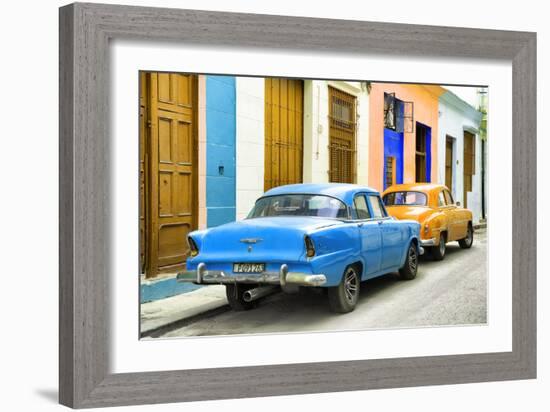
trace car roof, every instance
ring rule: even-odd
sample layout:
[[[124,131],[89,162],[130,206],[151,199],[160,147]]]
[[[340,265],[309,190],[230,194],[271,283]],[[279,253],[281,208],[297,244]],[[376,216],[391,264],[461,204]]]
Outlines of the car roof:
[[[314,194],[331,196],[343,201],[348,205],[352,203],[354,195],[361,192],[378,194],[378,191],[369,187],[355,184],[339,183],[307,183],[305,184],[295,184],[279,186],[269,190],[262,196],[269,196],[289,194]]]
[[[384,193],[387,193],[399,191],[412,191],[431,192],[435,190],[440,190],[446,188],[446,186],[441,184],[427,183],[407,183],[405,184],[399,184],[393,185],[386,189]]]

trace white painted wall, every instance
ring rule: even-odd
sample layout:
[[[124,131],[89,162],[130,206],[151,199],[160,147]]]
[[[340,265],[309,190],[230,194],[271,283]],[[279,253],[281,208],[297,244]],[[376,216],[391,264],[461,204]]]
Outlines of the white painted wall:
[[[320,183],[329,181],[329,96],[328,87],[331,86],[353,95],[357,98],[357,184],[368,184],[368,167],[369,105],[368,92],[365,86],[358,82],[314,80],[305,80],[304,85],[304,144],[303,177],[304,182]]]
[[[473,177],[472,188],[472,192],[467,192],[467,204],[469,209],[473,211],[473,216],[474,224],[479,222],[482,216],[482,178],[481,167],[482,163],[481,154],[481,138],[478,132],[475,136],[475,151],[476,149],[475,158],[475,173]],[[467,131],[473,132],[471,129]]]
[[[243,219],[249,212],[257,199],[263,194],[264,180],[264,128],[265,99],[264,95],[265,85],[263,78],[237,77],[236,82],[236,216],[237,220]]]
[[[474,219],[474,223],[478,223],[481,216],[481,140],[478,133],[479,122],[454,106],[440,99],[439,104],[438,149],[438,183],[445,184],[446,137],[448,136],[454,139],[453,150],[453,172],[452,193],[454,200],[459,202],[464,206],[464,183],[463,179],[464,165],[463,159],[464,145],[464,131],[467,130],[475,135],[475,156],[475,173],[473,177],[472,188],[472,192],[467,192],[468,208],[473,211]]]
[[[328,135],[329,131],[328,112],[328,89],[327,82],[323,80],[306,80],[304,83],[304,135],[303,168],[303,179],[305,183],[317,182],[315,183],[325,182],[329,181],[328,170],[329,159],[328,154],[328,146],[329,142]]]

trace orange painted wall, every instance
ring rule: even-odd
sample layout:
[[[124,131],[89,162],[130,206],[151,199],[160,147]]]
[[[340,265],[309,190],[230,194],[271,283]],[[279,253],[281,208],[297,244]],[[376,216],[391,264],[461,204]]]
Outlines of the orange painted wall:
[[[382,83],[372,83],[369,102],[369,174],[369,186],[378,190],[383,191],[384,149],[384,93],[395,93],[396,97],[403,101],[414,102],[414,123],[419,122],[431,127],[431,181],[437,184],[438,174],[438,140],[439,96],[445,92],[444,88],[436,86]],[[404,133],[404,164],[403,183],[413,183],[415,179],[415,130],[411,133]]]

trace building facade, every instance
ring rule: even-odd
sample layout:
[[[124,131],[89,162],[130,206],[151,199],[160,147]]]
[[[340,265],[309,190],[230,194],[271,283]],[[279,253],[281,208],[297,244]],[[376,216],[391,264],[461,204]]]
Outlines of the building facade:
[[[368,164],[369,186],[382,191],[393,184],[419,182],[438,182],[438,117],[439,97],[446,90],[438,86],[406,84],[380,83],[371,83],[370,91],[369,160]]]
[[[173,73],[142,73],[140,79],[140,270],[149,279],[163,273],[175,273],[183,269],[188,252],[187,235],[192,230],[208,228],[245,218],[257,199],[271,187],[302,182],[338,182],[368,185],[380,191],[395,183],[421,182],[448,183],[456,200],[474,210],[477,220],[481,214],[481,192],[479,134],[480,113],[440,86],[381,83],[177,74]]]
[[[245,218],[257,199],[268,189],[279,185],[307,182],[338,182],[368,184],[369,142],[369,91],[367,82],[356,82],[177,74],[173,73],[142,73],[140,92],[140,167],[141,171],[140,192],[141,271],[149,278],[165,273],[175,273],[183,268],[188,251],[186,236],[192,230],[208,228]]]
[[[483,215],[482,204],[483,189],[482,184],[483,165],[482,161],[481,138],[479,130],[482,114],[477,110],[450,91],[446,91],[439,98],[439,156],[441,160],[438,170],[438,180],[450,189],[455,202],[459,202],[462,206],[472,210],[475,224],[479,223]]]

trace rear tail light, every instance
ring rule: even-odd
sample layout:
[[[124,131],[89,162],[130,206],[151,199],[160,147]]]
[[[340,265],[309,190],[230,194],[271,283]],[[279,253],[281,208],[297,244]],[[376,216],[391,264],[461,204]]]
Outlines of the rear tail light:
[[[312,240],[309,236],[305,236],[305,237],[306,255],[308,257],[313,257],[315,254],[315,248]]]
[[[193,257],[199,254],[199,250],[194,240],[190,237],[187,238],[187,239],[190,250],[190,253],[192,257]]]

